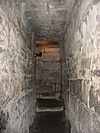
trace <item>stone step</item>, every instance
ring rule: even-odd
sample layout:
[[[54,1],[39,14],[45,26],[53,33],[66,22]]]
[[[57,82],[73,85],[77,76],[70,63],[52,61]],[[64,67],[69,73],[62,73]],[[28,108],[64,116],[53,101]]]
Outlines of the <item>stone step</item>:
[[[38,97],[37,102],[38,107],[52,107],[50,108],[55,107],[63,106],[62,105],[62,100],[58,100],[53,98],[54,99],[45,99],[39,98]]]
[[[53,98],[54,99],[46,99],[38,98],[37,101],[36,112],[57,112],[65,110],[64,109],[63,103],[62,100],[58,100]]]
[[[63,106],[59,107],[55,107],[51,108],[39,107],[36,108],[36,112],[61,112],[65,109],[64,108]]]
[[[42,97],[37,97],[37,99],[41,98],[42,99],[55,99],[55,96],[40,96]]]

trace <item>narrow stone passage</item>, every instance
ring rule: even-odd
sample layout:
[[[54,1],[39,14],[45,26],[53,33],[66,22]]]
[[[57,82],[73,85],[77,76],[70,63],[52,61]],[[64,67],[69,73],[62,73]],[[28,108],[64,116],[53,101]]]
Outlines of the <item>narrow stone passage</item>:
[[[36,115],[34,122],[30,128],[30,133],[70,133],[70,126],[69,128],[68,122],[66,122],[64,110],[64,106],[62,100],[60,99],[51,99],[37,98]]]
[[[0,0],[0,133],[100,133],[100,0]]]
[[[66,129],[65,125],[66,126],[64,118],[64,112],[47,112],[43,113],[37,113],[36,115],[35,122],[30,128],[30,133],[71,133]]]

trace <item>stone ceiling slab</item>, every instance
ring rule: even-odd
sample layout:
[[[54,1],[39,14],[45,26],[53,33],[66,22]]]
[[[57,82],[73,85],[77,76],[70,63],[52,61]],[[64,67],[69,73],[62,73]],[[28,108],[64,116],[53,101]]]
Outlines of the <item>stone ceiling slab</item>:
[[[63,40],[65,32],[65,27],[69,17],[71,11],[74,3],[74,0],[30,0],[26,5],[31,5],[29,6],[25,6],[27,7],[26,14],[29,24],[30,23],[33,30],[35,32],[36,40],[48,40],[61,42]]]

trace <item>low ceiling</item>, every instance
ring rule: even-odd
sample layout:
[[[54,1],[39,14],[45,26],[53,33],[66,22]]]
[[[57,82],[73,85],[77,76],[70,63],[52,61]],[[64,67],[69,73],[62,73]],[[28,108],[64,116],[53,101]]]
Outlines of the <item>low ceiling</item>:
[[[28,20],[28,22],[31,26],[34,32],[35,32],[35,36],[36,40],[47,40],[55,42],[62,42],[62,41],[64,38],[65,31],[69,16],[73,6],[74,2],[74,0],[29,0],[27,4],[27,0],[26,1],[26,16]]]

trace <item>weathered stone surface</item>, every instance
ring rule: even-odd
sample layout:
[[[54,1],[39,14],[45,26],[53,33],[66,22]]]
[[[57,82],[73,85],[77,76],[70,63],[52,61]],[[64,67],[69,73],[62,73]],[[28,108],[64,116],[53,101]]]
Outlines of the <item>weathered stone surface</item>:
[[[42,92],[51,93],[54,95],[58,95],[56,97],[58,98],[60,94],[62,81],[61,80],[61,67],[60,50],[61,50],[59,46],[59,45],[56,47],[45,47],[47,48],[41,47],[37,47],[36,50],[37,53],[41,51],[43,51],[41,57],[36,57],[36,72],[37,88],[37,92],[44,93]],[[56,93],[54,92],[58,91],[58,93]]]
[[[81,92],[82,84],[82,80],[80,79],[76,80],[70,80],[70,93],[71,93],[77,96],[77,98],[80,98],[81,96]]]
[[[41,39],[54,41],[61,42],[64,38],[65,30],[64,30],[66,26],[67,21],[66,21],[69,17],[70,16],[70,12],[72,9],[74,2],[74,0],[47,0],[43,1],[39,0],[32,0],[32,5],[28,7],[27,6],[26,14],[29,22],[33,28],[35,32],[36,36],[36,40],[43,40]],[[29,2],[26,1],[27,4],[29,4]]]
[[[0,1],[0,132],[7,133],[20,133],[24,132],[28,133],[30,131],[28,131],[29,126],[33,121],[34,116],[35,112],[34,108],[35,104],[35,93],[33,83],[33,77],[34,77],[33,73],[32,56],[32,52],[29,47],[31,34],[27,31],[27,25],[24,16],[24,11],[23,9],[23,14],[20,10],[20,9],[19,5],[16,6],[17,2],[12,1],[8,0],[3,0],[5,1]],[[19,6],[19,11],[18,9]]]
[[[19,0],[14,1],[12,0],[1,0],[0,3],[0,76],[0,132],[9,133],[29,133],[29,125],[32,124],[35,112],[35,88],[42,92],[57,88],[58,92],[62,87],[67,90],[63,90],[66,108],[66,115],[67,119],[69,118],[71,125],[71,133],[100,133],[100,119],[99,121],[100,113],[100,49],[100,4],[99,0],[32,0],[22,0],[19,4]],[[66,46],[62,45],[63,52],[62,54],[58,47],[56,50],[50,48],[46,51],[42,49],[44,53],[41,59],[37,57],[37,63],[35,67],[33,67],[32,62],[32,54],[31,49],[33,48],[31,44],[31,33],[33,29],[36,35],[35,40],[48,40],[56,42],[63,44],[65,39],[65,45]],[[35,83],[33,82],[35,76],[38,81]],[[38,67],[34,71],[32,69]],[[67,67],[63,70],[61,70],[65,67],[63,66]],[[39,52],[40,48],[39,50],[34,52]]]
[[[68,85],[70,87],[65,87],[66,91],[70,89],[69,93],[65,93],[66,111],[66,116],[68,113],[68,116],[70,120],[72,129],[72,133],[99,133],[100,131],[100,121],[98,118],[100,114],[99,108],[100,96],[100,74],[99,70],[100,66],[100,62],[99,58],[100,52],[99,46],[100,30],[100,23],[99,19],[100,11],[100,6],[99,1],[83,0],[85,1],[77,0],[79,1],[76,0],[74,4],[73,10],[69,20],[65,40],[65,49],[66,53],[67,53],[65,57],[66,59],[66,68],[68,72],[66,72],[66,76],[68,74],[71,76],[67,77],[66,82],[70,81]]]

